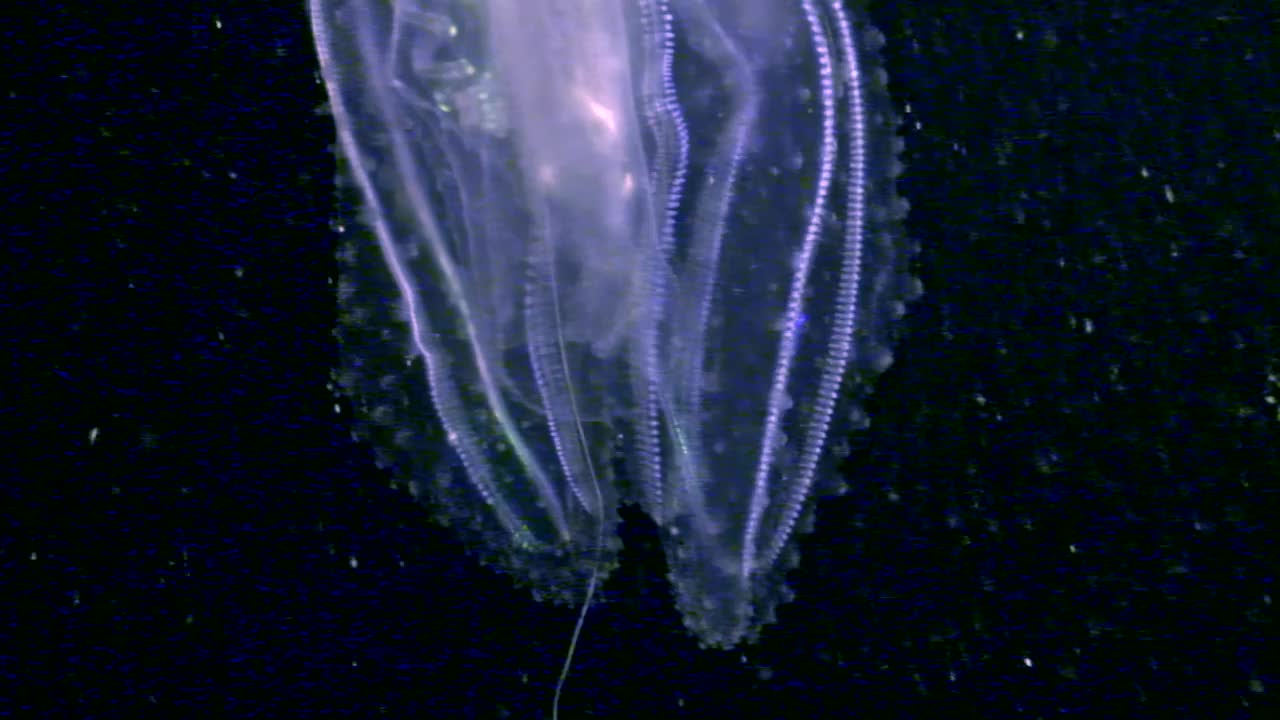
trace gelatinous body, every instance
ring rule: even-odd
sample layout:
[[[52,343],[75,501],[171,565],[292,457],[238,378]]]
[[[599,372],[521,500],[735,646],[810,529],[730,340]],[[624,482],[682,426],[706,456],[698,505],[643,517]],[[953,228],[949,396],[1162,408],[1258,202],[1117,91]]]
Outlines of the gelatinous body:
[[[894,193],[896,125],[875,59],[879,35],[834,0],[311,0],[313,25],[347,172],[357,186],[369,235],[348,247],[342,288],[344,364],[339,378],[361,407],[366,436],[485,556],[550,598],[580,601],[585,579],[614,563],[618,503],[639,502],[661,529],[679,605],[691,630],[708,644],[730,646],[756,633],[781,599],[795,533],[816,496],[840,487],[824,465],[829,435],[850,431],[869,381],[888,365],[891,325],[918,288],[906,270],[910,254],[897,230],[906,206]]]

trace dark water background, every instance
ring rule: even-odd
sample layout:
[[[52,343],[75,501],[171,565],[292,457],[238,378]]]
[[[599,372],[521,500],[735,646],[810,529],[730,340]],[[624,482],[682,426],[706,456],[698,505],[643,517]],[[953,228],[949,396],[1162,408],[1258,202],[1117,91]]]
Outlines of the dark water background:
[[[871,402],[872,428],[849,439],[848,495],[823,505],[791,584],[797,595],[759,645],[732,652],[700,651],[675,615],[654,530],[634,512],[626,517],[623,564],[588,619],[565,700],[563,717],[897,718],[984,717],[1268,718],[1277,710],[1276,609],[1280,496],[1280,273],[1276,17],[1264,3],[882,3],[873,9],[907,141],[903,182],[926,291]],[[336,360],[332,136],[302,3],[218,2],[70,3],[4,9],[0,32],[7,52],[0,143],[5,232],[0,277],[8,382],[0,397],[7,459],[0,484],[0,715],[19,717],[304,717],[527,718],[544,716],[575,613],[541,604],[481,566],[374,466],[326,383]]]

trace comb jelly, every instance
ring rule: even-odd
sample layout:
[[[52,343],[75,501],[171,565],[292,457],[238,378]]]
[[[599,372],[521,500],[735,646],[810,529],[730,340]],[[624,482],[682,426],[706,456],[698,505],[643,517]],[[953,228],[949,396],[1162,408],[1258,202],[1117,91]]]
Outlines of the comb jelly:
[[[482,554],[545,599],[579,603],[616,562],[619,503],[638,503],[660,528],[678,606],[689,629],[706,645],[728,647],[756,636],[787,594],[783,578],[817,496],[838,490],[828,439],[854,430],[869,383],[889,365],[894,322],[919,290],[907,269],[912,251],[899,230],[907,206],[894,192],[900,143],[878,56],[881,35],[838,0],[309,0],[313,31],[336,126],[342,170],[363,213],[343,252],[340,382],[359,412],[361,435]]]

